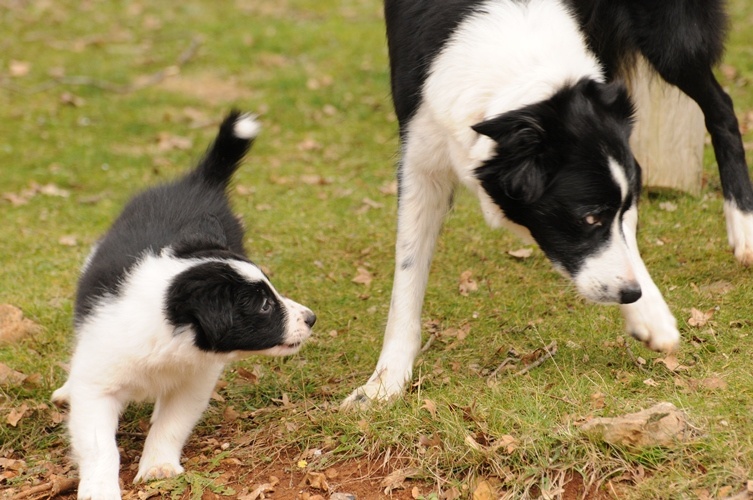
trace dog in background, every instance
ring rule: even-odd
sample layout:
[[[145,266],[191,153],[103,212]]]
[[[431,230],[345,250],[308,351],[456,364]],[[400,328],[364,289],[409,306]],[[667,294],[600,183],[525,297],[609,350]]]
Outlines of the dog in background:
[[[463,184],[478,196],[484,217],[492,227],[505,226],[535,241],[557,269],[572,280],[580,294],[594,302],[620,304],[628,332],[652,349],[665,352],[677,349],[680,339],[676,321],[640,257],[636,238],[641,172],[629,146],[634,107],[625,87],[617,77],[641,53],[663,78],[693,98],[703,110],[719,164],[729,241],[739,262],[753,264],[753,194],[733,104],[714,77],[712,67],[721,57],[726,19],[721,0],[385,0],[385,11],[393,100],[399,124],[402,153],[398,168],[398,221],[393,291],[382,350],[372,377],[345,400],[344,406],[391,398],[402,393],[421,345],[421,311],[436,240],[458,184]]]
[[[181,449],[206,407],[225,363],[250,354],[286,355],[295,353],[309,336],[316,319],[311,310],[279,294],[261,269],[247,258],[243,245],[244,230],[228,204],[227,185],[259,131],[259,125],[251,116],[233,112],[224,119],[215,140],[195,170],[176,181],[147,190],[133,198],[87,258],[78,285],[74,316],[77,341],[67,382],[53,393],[53,402],[70,406],[68,427],[80,477],[78,499],[119,499],[119,456],[115,438],[119,415],[129,401],[155,400],[151,423],[135,482],[182,474]]]

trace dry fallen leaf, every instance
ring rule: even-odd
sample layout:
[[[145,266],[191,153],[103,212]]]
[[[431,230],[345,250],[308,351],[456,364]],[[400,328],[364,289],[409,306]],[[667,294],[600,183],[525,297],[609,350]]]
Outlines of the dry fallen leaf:
[[[715,390],[720,389],[722,390],[727,388],[728,386],[727,382],[717,376],[713,376],[704,379],[700,381],[700,385],[706,389]]]
[[[28,61],[11,60],[9,64],[9,72],[10,76],[15,77],[22,77],[28,75],[30,71],[31,67],[31,63],[27,62]]]
[[[695,327],[701,327],[705,326],[712,317],[715,311],[713,308],[703,312],[695,308],[691,308],[691,316],[688,320],[688,325]]]
[[[478,291],[478,285],[476,281],[472,278],[472,271],[467,270],[462,273],[460,277],[459,284],[459,293],[463,296],[468,296],[470,292]]]
[[[28,405],[24,403],[20,407],[9,410],[10,411],[6,418],[7,423],[12,427],[16,427],[19,421],[25,416],[28,409]]]
[[[306,486],[323,491],[329,491],[330,488],[327,481],[324,473],[309,471],[306,474],[306,475],[301,483],[301,486]]]
[[[48,196],[66,198],[70,197],[70,191],[64,189],[52,183],[48,183],[48,184],[37,187],[37,191],[41,194]]]
[[[373,279],[372,274],[366,269],[362,267],[358,267],[356,276],[352,280],[352,282],[365,285],[365,286],[369,286]]]
[[[664,210],[665,211],[672,212],[676,211],[678,207],[675,203],[669,202],[661,202],[659,205],[660,209]]]
[[[670,371],[675,372],[683,371],[689,369],[685,366],[680,364],[675,354],[669,354],[663,358],[658,358],[654,360],[654,364],[660,363],[665,365]]]
[[[497,495],[494,488],[490,482],[486,480],[481,480],[474,489],[472,496],[472,500],[497,500]]]
[[[193,142],[190,138],[174,135],[167,132],[160,132],[157,137],[157,147],[158,151],[163,152],[174,150],[187,150],[192,148]]]
[[[643,411],[622,416],[610,418],[595,418],[587,422],[581,427],[582,431],[590,434],[608,443],[637,447],[656,446],[668,446],[691,437],[692,428],[685,414],[676,408],[672,403],[663,402]]]
[[[432,418],[436,418],[437,411],[437,407],[435,402],[429,399],[424,399],[424,403],[421,407],[422,409],[426,409],[432,416]]]
[[[223,412],[223,417],[225,422],[227,423],[231,423],[238,419],[239,415],[240,416],[238,412],[231,406],[227,406]]]
[[[69,247],[77,246],[78,242],[77,237],[74,235],[64,235],[59,238],[58,243],[64,246],[71,246]]]
[[[14,342],[28,335],[32,335],[40,331],[41,327],[27,318],[24,318],[21,309],[9,304],[0,304],[0,344]]]
[[[16,371],[12,369],[8,366],[0,362],[0,386],[11,385],[17,385],[22,383],[26,380],[27,376],[20,372]]]
[[[393,490],[402,489],[406,488],[404,482],[409,478],[413,478],[420,474],[421,469],[414,467],[404,468],[396,470],[391,473],[381,481],[380,485],[384,490],[384,495],[390,495]]]
[[[508,251],[508,254],[517,259],[526,259],[530,257],[533,253],[533,248],[522,248],[520,249]]]

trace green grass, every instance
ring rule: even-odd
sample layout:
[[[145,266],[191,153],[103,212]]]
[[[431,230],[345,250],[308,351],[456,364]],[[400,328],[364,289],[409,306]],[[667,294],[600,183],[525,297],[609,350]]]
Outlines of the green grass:
[[[512,495],[535,495],[576,474],[626,498],[686,498],[737,492],[753,474],[753,374],[749,368],[753,342],[753,271],[738,266],[727,249],[716,164],[708,151],[704,191],[699,198],[663,191],[649,191],[642,201],[640,242],[646,263],[678,319],[683,338],[680,360],[689,369],[675,375],[654,361],[658,356],[624,337],[618,310],[586,304],[554,271],[538,249],[531,258],[516,261],[506,253],[522,246],[512,235],[486,229],[475,200],[463,191],[448,219],[434,261],[422,319],[435,322],[441,332],[468,327],[465,340],[440,336],[418,360],[413,387],[403,400],[362,413],[333,412],[341,400],[370,375],[379,352],[391,286],[396,198],[385,191],[395,177],[396,125],[389,98],[386,49],[378,0],[241,0],[234,2],[137,3],[56,1],[0,4],[0,147],[0,193],[20,193],[34,183],[66,189],[68,198],[37,194],[21,207],[0,199],[0,303],[14,304],[43,327],[42,333],[0,349],[0,362],[34,378],[29,383],[0,386],[0,456],[67,464],[63,425],[53,423],[51,410],[33,410],[13,428],[5,422],[8,412],[24,403],[37,408],[63,380],[72,344],[72,304],[78,270],[91,244],[104,231],[133,192],[186,170],[211,140],[216,122],[230,107],[259,112],[265,129],[236,179],[236,185],[252,189],[234,193],[233,204],[249,226],[247,243],[252,259],[268,268],[278,290],[318,312],[315,340],[290,359],[251,359],[231,365],[225,374],[224,402],[214,402],[188,447],[218,430],[231,436],[231,450],[253,468],[274,462],[278,449],[325,451],[314,466],[323,468],[338,461],[400,455],[421,468],[421,477],[439,488],[470,486],[475,478],[495,478]],[[666,400],[685,410],[701,432],[693,442],[639,451],[609,446],[581,436],[577,424],[589,416],[614,416],[645,408]],[[734,78],[720,72],[741,117],[753,110],[753,7],[744,0],[729,1],[733,21],[725,63],[737,70]],[[524,354],[556,340],[560,348],[554,358],[521,378],[505,373],[490,381],[488,376],[512,349]],[[166,81],[125,93],[103,88],[103,82],[126,87],[169,66],[199,36],[198,52]],[[511,451],[478,452],[467,445],[468,434],[479,440],[512,436],[517,444]],[[136,432],[149,407],[135,406],[128,410],[121,429]],[[687,324],[691,309],[717,309],[710,324],[698,329]],[[470,269],[480,289],[464,298],[457,291],[459,275]],[[189,149],[160,147],[159,136],[164,133],[190,139]],[[254,368],[261,374],[257,384],[244,383],[237,370]],[[374,275],[370,286],[351,282],[360,266]],[[712,377],[724,379],[726,388],[708,389],[697,383]],[[30,63],[27,75],[11,75],[12,60]],[[246,417],[229,424],[222,417],[227,405]],[[720,280],[729,286],[724,294],[708,288]],[[624,345],[648,363],[637,367]],[[74,247],[60,244],[61,236],[76,236]],[[678,205],[673,213],[659,208],[665,200]],[[603,407],[592,403],[596,393],[603,394]],[[30,471],[10,484],[30,480]],[[125,447],[138,451],[139,439]],[[88,84],[73,84],[82,75]]]

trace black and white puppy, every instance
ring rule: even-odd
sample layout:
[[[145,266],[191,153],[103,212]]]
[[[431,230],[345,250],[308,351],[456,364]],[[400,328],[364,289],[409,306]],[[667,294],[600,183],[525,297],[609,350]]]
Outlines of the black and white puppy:
[[[52,394],[53,402],[71,405],[68,426],[80,477],[78,499],[119,499],[119,454],[115,439],[119,415],[128,401],[155,400],[151,423],[135,481],[174,476],[184,471],[179,461],[183,445],[208,404],[212,392],[226,362],[251,354],[287,355],[297,352],[310,333],[316,317],[309,309],[279,294],[259,267],[245,257],[242,225],[231,211],[226,192],[230,180],[260,129],[258,123],[250,116],[232,112],[221,124],[218,135],[196,169],[174,182],[150,189],[133,198],[105,236],[98,242],[84,264],[77,291],[74,320],[77,342],[67,382]]]
[[[436,240],[457,185],[463,184],[478,196],[485,219],[493,227],[505,226],[533,238],[558,270],[571,279],[582,296],[595,302],[620,304],[628,332],[656,351],[674,351],[680,339],[676,321],[641,259],[636,240],[640,171],[628,144],[634,111],[625,86],[611,79],[641,51],[663,76],[701,103],[716,148],[724,189],[729,235],[737,257],[744,263],[753,263],[753,195],[732,104],[714,79],[711,68],[721,52],[724,18],[720,1],[576,0],[385,0],[385,13],[391,70],[391,90],[400,128],[401,158],[398,170],[398,221],[394,283],[383,347],[373,376],[346,399],[344,406],[399,396],[412,375],[412,366],[421,346],[421,310]]]

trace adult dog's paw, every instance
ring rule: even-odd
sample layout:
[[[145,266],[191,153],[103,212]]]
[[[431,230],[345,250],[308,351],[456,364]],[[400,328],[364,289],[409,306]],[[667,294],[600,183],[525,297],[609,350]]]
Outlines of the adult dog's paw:
[[[749,266],[753,265],[753,213],[744,212],[738,209],[735,203],[731,201],[726,201],[724,205],[724,210],[729,244],[732,248],[735,256],[738,261],[745,266]]]

